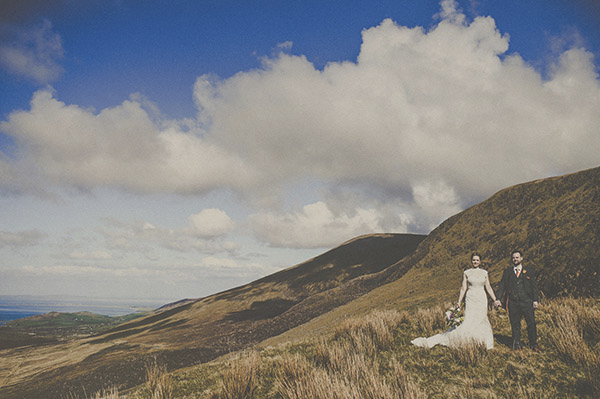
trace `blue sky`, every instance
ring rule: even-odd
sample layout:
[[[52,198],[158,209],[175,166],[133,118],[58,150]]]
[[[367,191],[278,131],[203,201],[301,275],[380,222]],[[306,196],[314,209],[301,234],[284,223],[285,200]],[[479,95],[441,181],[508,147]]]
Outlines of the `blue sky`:
[[[594,1],[299,1],[58,1],[0,2],[0,292],[4,294],[63,294],[177,299],[203,296],[250,281],[305,260],[358,235],[379,232],[427,233],[448,217],[510,185],[599,166],[600,86],[598,75],[600,48],[600,6]]]

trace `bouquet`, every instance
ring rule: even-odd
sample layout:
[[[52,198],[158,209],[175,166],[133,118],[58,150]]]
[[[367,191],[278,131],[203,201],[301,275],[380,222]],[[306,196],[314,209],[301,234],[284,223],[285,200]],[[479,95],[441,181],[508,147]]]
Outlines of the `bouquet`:
[[[455,328],[459,326],[464,320],[464,313],[463,309],[457,306],[452,306],[446,311],[446,315],[447,323],[451,328]]]

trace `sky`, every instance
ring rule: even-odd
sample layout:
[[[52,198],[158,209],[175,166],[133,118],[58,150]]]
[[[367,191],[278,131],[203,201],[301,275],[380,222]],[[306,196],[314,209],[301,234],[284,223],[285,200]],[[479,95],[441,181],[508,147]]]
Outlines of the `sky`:
[[[141,298],[172,300],[202,297],[243,284],[307,260],[359,235],[375,233],[428,233],[447,218],[512,185],[600,166],[600,3],[592,0],[450,0],[244,1],[228,0],[174,1],[98,0],[78,1],[0,0],[0,295],[82,295],[90,297]]]

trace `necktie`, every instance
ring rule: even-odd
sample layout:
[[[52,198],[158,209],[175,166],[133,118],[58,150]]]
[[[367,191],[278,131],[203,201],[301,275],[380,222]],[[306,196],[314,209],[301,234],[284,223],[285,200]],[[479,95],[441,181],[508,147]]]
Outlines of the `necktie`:
[[[520,272],[521,272],[519,268],[517,268],[516,271],[516,277],[518,278],[520,276]]]

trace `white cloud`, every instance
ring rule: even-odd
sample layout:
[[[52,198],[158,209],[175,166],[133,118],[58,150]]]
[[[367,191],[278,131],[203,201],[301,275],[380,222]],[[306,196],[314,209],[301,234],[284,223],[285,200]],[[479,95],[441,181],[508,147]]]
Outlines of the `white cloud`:
[[[449,215],[453,215],[461,211],[459,199],[454,189],[446,184],[444,181],[423,181],[413,185],[413,196],[415,205],[423,211],[422,216],[424,220],[420,222],[424,224],[428,223],[428,228],[433,229],[443,221]]]
[[[223,236],[230,232],[235,228],[235,224],[229,216],[223,210],[211,208],[209,209],[204,209],[200,212],[189,217],[188,219],[191,225],[190,234],[201,237],[209,238]]]
[[[363,234],[372,233],[389,232],[383,226],[386,222],[384,215],[379,210],[358,208],[350,214],[343,212],[334,213],[326,203],[318,202],[304,206],[301,210],[291,213],[275,213],[269,212],[252,214],[248,218],[249,226],[261,240],[277,247],[304,248],[324,248],[338,245],[347,240]],[[395,231],[405,232],[409,220],[407,216],[403,221],[404,223],[396,227]]]
[[[63,57],[64,53],[60,36],[52,30],[52,25],[48,20],[44,20],[38,25],[26,28],[24,27],[8,29],[7,25],[3,27],[7,36],[0,43],[0,67],[15,75],[31,79],[42,85],[56,80],[62,73],[63,69],[59,62]]]
[[[465,15],[459,10],[457,0],[443,0],[440,2],[441,10],[437,17],[443,20],[448,20],[456,24],[460,24],[464,23]]]
[[[590,53],[575,48],[562,55],[555,74],[546,80],[516,54],[508,54],[509,38],[498,31],[492,18],[478,18],[468,24],[450,8],[445,12],[446,18],[431,30],[398,26],[389,20],[363,32],[363,42],[357,62],[332,63],[319,72],[305,57],[282,54],[266,61],[263,69],[238,74],[226,80],[203,77],[198,80],[195,92],[203,120],[209,122],[211,135],[223,146],[245,158],[275,184],[304,176],[339,182],[373,182],[384,188],[410,187],[414,180],[442,179],[455,190],[461,203],[516,183],[545,176],[597,166],[600,156],[588,149],[600,147],[600,112],[600,87]]]
[[[225,240],[226,235],[234,230],[235,224],[224,211],[214,208],[209,208],[188,217],[188,226],[175,229],[157,226],[151,223],[138,221],[130,223],[126,223],[114,220],[110,220],[102,231],[109,249],[125,253],[130,253],[134,252],[143,253],[150,259],[156,259],[156,255],[152,255],[160,248],[173,251],[184,252],[196,251],[207,254],[213,254],[221,252],[231,254],[239,249],[239,245],[231,241]]]
[[[185,121],[178,123],[171,121],[161,121],[159,116],[154,114],[154,105],[136,95],[119,106],[105,109],[98,113],[72,105],[67,105],[53,98],[52,91],[40,89],[33,97],[30,111],[15,111],[0,125],[0,129],[13,136],[25,155],[21,161],[28,165],[27,173],[40,173],[55,183],[87,188],[102,186],[123,188],[143,192],[205,192],[222,185],[234,187],[243,186],[249,175],[249,170],[241,160],[202,138],[202,132]]]
[[[24,247],[34,246],[40,244],[42,240],[47,236],[43,233],[37,230],[27,230],[29,231],[14,232],[0,231],[0,248],[7,247],[11,248]]]
[[[289,41],[284,41],[286,42],[279,43],[277,46],[278,49],[283,51],[287,51],[291,50],[293,46],[293,42]]]

